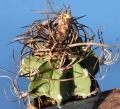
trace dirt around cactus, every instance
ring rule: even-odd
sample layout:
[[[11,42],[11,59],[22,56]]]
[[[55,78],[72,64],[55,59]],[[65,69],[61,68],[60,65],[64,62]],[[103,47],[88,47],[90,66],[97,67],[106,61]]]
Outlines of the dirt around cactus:
[[[120,109],[120,88],[115,88],[117,89],[105,91],[101,93],[101,94],[98,101],[96,101],[92,109]]]

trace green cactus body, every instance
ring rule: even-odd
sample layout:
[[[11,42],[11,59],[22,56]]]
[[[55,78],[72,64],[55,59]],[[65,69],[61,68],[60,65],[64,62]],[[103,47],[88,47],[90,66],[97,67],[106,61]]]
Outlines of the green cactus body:
[[[79,65],[81,64],[77,64],[73,66],[73,73],[74,77],[80,77],[75,79],[74,78],[74,83],[76,87],[74,88],[73,84],[71,88],[75,89],[73,93],[74,95],[78,95],[84,97],[85,98],[90,92],[91,81],[89,75],[86,75],[83,68]]]
[[[24,69],[22,71],[22,75],[25,75],[23,76],[30,78],[28,79],[33,80],[34,78],[32,72],[33,74],[33,71],[37,69],[42,65],[46,63],[46,61],[42,60],[38,60],[38,59],[31,56],[29,56],[25,57],[22,61],[22,67],[20,68]]]
[[[86,76],[84,72],[84,69],[78,64],[74,65],[72,69],[69,69],[72,71],[67,73],[69,73],[66,77],[66,73],[62,71],[58,70],[56,70],[50,66],[49,62],[42,60],[38,60],[34,57],[30,56],[31,57],[27,57],[24,59],[23,66],[24,66],[22,72],[23,74],[28,76],[28,72],[27,71],[33,72],[36,69],[38,69],[39,72],[40,70],[39,77],[32,77],[31,81],[28,87],[28,91],[32,92],[30,96],[33,98],[37,98],[36,97],[45,95],[46,96],[52,98],[57,101],[58,106],[60,106],[64,100],[65,100],[73,96],[78,95],[84,97],[86,97],[90,92],[91,81],[89,76],[88,75]],[[69,78],[74,78],[74,79],[67,81],[61,81],[59,80],[67,79]],[[30,65],[28,64],[30,61]],[[55,61],[57,61],[56,59]]]

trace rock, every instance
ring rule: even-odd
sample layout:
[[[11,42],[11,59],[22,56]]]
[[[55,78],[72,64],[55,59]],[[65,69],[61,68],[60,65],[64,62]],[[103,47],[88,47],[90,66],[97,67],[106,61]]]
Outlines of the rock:
[[[102,92],[98,100],[99,101],[96,101],[92,109],[120,109],[120,88],[118,88],[116,89],[110,90]]]

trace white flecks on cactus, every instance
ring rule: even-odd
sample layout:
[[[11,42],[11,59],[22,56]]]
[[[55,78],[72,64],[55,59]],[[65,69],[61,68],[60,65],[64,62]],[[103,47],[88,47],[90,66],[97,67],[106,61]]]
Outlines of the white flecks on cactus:
[[[89,73],[87,69],[83,69],[83,71],[85,75],[85,77],[88,76],[88,72]]]
[[[58,94],[58,99],[62,99],[62,98],[61,94]]]

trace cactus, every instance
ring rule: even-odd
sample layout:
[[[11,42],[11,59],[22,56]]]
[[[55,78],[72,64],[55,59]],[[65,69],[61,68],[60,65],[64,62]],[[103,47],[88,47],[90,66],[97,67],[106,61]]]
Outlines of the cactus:
[[[89,46],[86,46],[86,50],[84,50],[82,46],[69,47],[73,44],[73,45],[77,43],[83,43],[83,41],[82,37],[80,37],[78,28],[81,28],[85,35],[85,40],[87,39],[86,35],[87,35],[83,27],[85,26],[81,25],[80,27],[77,27],[76,20],[72,17],[71,13],[66,10],[68,12],[64,12],[59,15],[60,16],[54,19],[56,20],[51,21],[52,19],[48,22],[48,20],[43,21],[43,23],[36,22],[36,23],[31,26],[27,33],[25,33],[21,36],[26,36],[26,34],[35,34],[37,35],[32,38],[33,37],[28,37],[21,42],[25,45],[27,42],[26,46],[30,48],[31,52],[29,55],[22,58],[21,67],[22,75],[27,78],[30,79],[30,83],[28,87],[28,92],[30,92],[30,96],[31,98],[35,98],[43,96],[49,97],[55,100],[56,101],[58,106],[60,107],[63,102],[71,97],[78,96],[85,98],[90,94],[91,88],[90,90],[91,84],[90,73],[93,77],[98,71],[99,67],[99,60],[98,58],[93,51]]]
[[[40,12],[43,14],[47,14],[47,19],[42,20],[38,20],[31,24],[27,32],[24,33],[11,42],[18,41],[24,45],[24,46],[21,52],[20,59],[20,70],[22,73],[22,75],[30,80],[30,82],[28,86],[28,92],[27,92],[31,98],[35,98],[45,96],[54,99],[59,107],[68,99],[77,95],[78,96],[84,98],[88,97],[89,94],[90,96],[91,88],[91,83],[92,85],[91,79],[98,71],[101,64],[109,64],[109,65],[115,62],[118,58],[119,52],[119,48],[117,52],[117,53],[111,62],[111,50],[106,48],[104,47],[112,48],[112,46],[105,44],[101,41],[100,42],[102,43],[95,43],[94,40],[95,36],[91,29],[88,27],[82,24],[78,23],[77,19],[84,17],[84,16],[79,17],[77,18],[73,17],[69,7],[64,10],[60,10],[59,12],[55,12],[51,7],[51,3],[49,2],[45,2],[47,3],[47,7],[51,9],[54,12]],[[98,46],[103,50],[100,56],[100,58],[97,57],[92,46],[95,46],[93,45]],[[87,32],[86,29],[89,29],[93,35],[90,37]],[[99,38],[102,38],[101,34],[99,34]],[[50,17],[48,18],[49,13]],[[83,33],[82,35],[79,33]],[[118,46],[115,47],[118,48]]]

